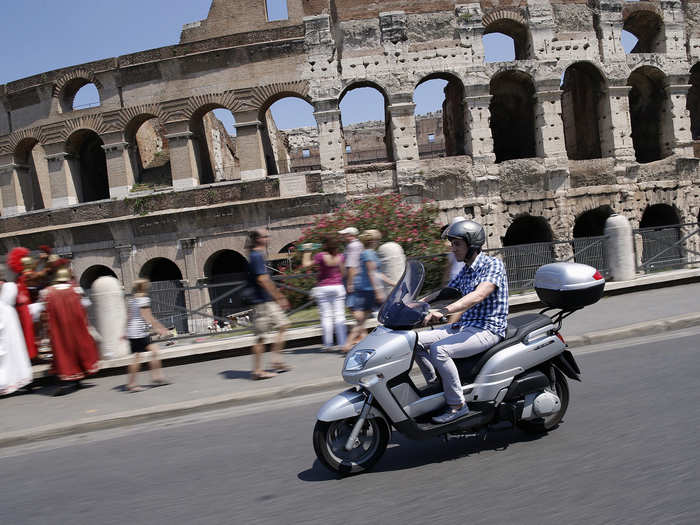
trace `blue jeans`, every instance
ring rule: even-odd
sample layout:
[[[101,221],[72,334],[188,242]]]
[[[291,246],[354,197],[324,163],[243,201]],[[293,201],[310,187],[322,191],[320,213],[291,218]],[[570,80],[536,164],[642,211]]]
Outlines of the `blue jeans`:
[[[465,402],[458,371],[452,358],[463,358],[477,354],[497,344],[503,338],[485,329],[467,326],[452,328],[457,325],[451,325],[446,327],[430,330],[425,330],[418,333],[418,339],[425,351],[419,349],[416,355],[416,361],[427,382],[431,382],[437,379],[436,370],[440,375],[447,405],[457,406]]]

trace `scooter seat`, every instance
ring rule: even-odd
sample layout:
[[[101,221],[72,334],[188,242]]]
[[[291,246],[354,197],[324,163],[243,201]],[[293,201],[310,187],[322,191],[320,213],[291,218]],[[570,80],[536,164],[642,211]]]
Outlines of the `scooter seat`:
[[[454,360],[459,372],[460,378],[463,385],[473,382],[483,365],[494,355],[501,350],[519,342],[529,334],[534,331],[552,324],[551,318],[543,314],[533,313],[524,314],[508,319],[508,325],[506,331],[506,337],[501,341],[492,347],[478,354],[465,358],[459,358]]]

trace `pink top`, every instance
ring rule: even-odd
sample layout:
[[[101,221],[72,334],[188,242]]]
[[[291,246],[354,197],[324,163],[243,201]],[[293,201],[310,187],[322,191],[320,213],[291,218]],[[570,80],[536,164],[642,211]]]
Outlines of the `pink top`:
[[[317,286],[321,286],[342,285],[342,280],[341,265],[343,264],[344,256],[340,254],[340,264],[336,266],[329,266],[325,264],[323,256],[327,254],[327,252],[320,252],[314,256],[313,260],[319,267],[319,277]]]

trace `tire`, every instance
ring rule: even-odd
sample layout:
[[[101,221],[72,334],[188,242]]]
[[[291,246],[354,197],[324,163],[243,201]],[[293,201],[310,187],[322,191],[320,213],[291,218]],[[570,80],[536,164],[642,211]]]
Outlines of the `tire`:
[[[378,461],[385,451],[390,437],[390,430],[386,422],[380,418],[368,418],[358,438],[358,446],[350,451],[345,451],[345,444],[358,418],[350,418],[331,422],[317,421],[314,429],[313,438],[314,449],[320,462],[331,471],[343,475],[360,473],[369,469]]]
[[[556,428],[562,420],[567,410],[569,402],[569,391],[567,379],[558,369],[553,367],[555,378],[554,391],[559,398],[561,403],[559,411],[547,417],[530,420],[520,421],[516,424],[519,428],[527,433],[534,434],[543,434]]]

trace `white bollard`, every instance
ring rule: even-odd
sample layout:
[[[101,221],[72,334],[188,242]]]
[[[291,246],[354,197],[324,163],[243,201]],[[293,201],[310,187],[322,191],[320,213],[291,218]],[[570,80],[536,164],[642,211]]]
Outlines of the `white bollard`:
[[[398,243],[392,241],[384,243],[377,248],[377,253],[379,257],[381,264],[382,273],[388,277],[392,282],[396,283],[401,277],[404,271],[406,259],[403,249]]]
[[[91,298],[94,304],[96,323],[96,327],[102,338],[100,345],[101,359],[112,359],[129,355],[129,346],[128,341],[121,338],[125,335],[126,329],[127,315],[124,294],[121,284],[116,278],[109,276],[103,276],[95,280],[91,289]]]
[[[611,280],[616,281],[622,281],[634,279],[636,272],[632,228],[627,218],[621,215],[613,214],[607,219],[604,230],[606,237],[607,259]]]

